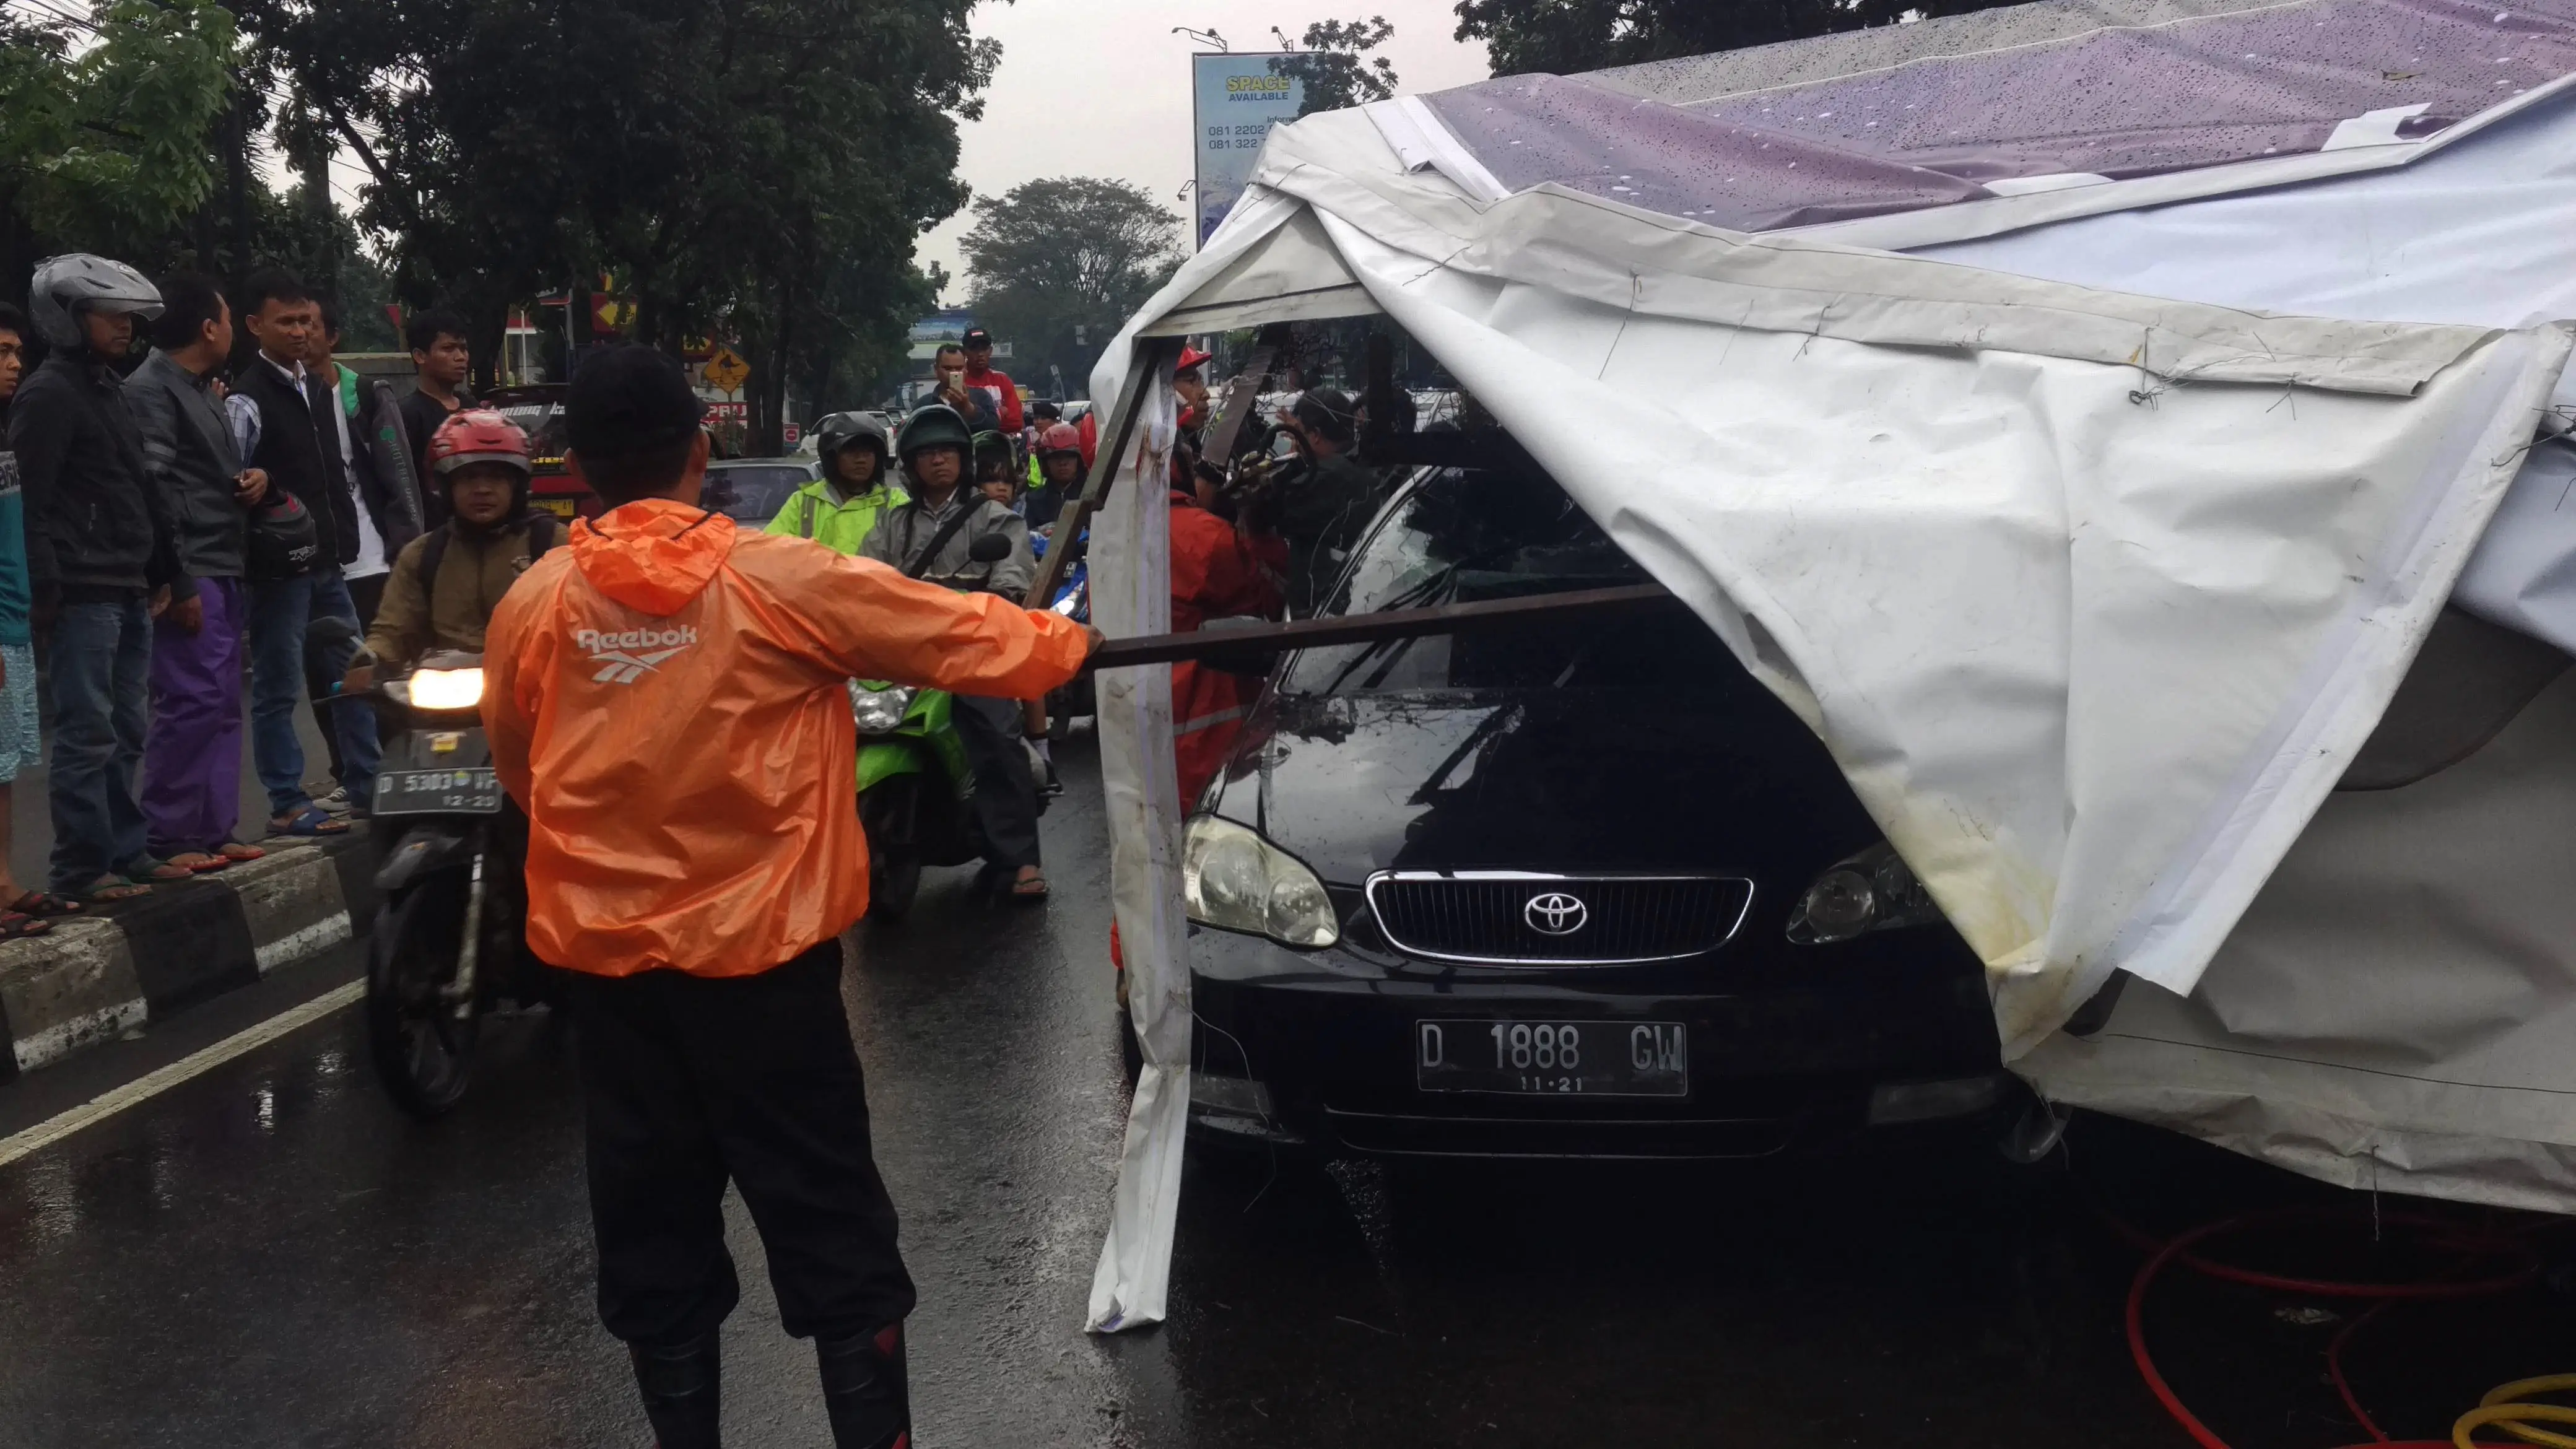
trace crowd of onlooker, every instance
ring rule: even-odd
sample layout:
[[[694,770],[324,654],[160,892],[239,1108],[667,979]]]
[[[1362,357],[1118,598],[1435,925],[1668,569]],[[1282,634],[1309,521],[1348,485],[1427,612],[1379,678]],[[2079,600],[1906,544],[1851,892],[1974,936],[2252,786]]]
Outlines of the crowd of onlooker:
[[[404,544],[440,521],[441,497],[423,485],[421,451],[445,418],[466,405],[467,324],[436,310],[406,320],[418,387],[400,394],[337,361],[342,325],[331,299],[282,268],[261,268],[231,287],[189,272],[153,281],[111,259],[73,254],[38,264],[26,313],[0,303],[0,684],[0,939],[44,931],[49,919],[263,855],[239,830],[245,689],[252,760],[274,836],[345,833],[369,808],[379,752],[373,712],[336,694]],[[47,786],[54,841],[45,883],[19,883],[7,866],[10,788],[39,751],[39,652],[52,724]],[[295,715],[309,704],[327,749],[332,785],[315,796]]]

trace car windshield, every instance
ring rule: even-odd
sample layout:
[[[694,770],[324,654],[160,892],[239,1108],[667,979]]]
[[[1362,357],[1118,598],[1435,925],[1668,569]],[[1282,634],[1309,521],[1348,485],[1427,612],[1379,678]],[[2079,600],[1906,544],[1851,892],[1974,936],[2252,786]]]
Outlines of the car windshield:
[[[1516,472],[1442,468],[1425,470],[1384,509],[1323,613],[1338,616],[1646,583],[1649,577],[1550,480]],[[1602,623],[1525,623],[1493,629],[1309,649],[1293,655],[1279,681],[1285,693],[1320,695],[1493,688],[1647,688],[1692,691],[1714,672],[1716,640],[1697,620],[1678,612]]]
[[[780,463],[724,467],[710,470],[708,481],[711,506],[744,524],[764,524],[775,515],[797,489],[812,478],[808,470],[800,464]]]

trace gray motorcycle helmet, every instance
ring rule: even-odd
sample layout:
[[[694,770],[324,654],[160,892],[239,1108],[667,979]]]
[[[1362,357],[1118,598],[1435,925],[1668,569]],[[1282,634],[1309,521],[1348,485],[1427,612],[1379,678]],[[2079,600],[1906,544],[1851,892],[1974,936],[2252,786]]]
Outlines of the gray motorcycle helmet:
[[[90,254],[75,253],[46,258],[34,270],[30,293],[30,314],[39,333],[50,346],[76,348],[86,342],[78,317],[84,308],[131,314],[147,321],[162,315],[163,303],[156,286],[135,269],[120,262]]]
[[[970,470],[974,451],[973,439],[963,418],[952,407],[934,403],[919,408],[903,422],[898,438],[902,458],[908,470],[914,454],[931,447],[954,447],[960,452],[961,474]]]
[[[839,412],[825,416],[815,424],[817,456],[826,479],[837,479],[835,456],[853,444],[870,448],[879,458],[877,482],[886,483],[892,467],[892,450],[885,426],[873,415],[862,412]]]

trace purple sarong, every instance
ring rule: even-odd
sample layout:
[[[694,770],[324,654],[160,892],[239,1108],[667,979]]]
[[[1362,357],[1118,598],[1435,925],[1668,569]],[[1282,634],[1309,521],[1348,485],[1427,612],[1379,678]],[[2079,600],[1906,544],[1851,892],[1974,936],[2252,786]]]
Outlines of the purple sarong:
[[[248,614],[248,590],[240,579],[198,579],[203,627],[191,636],[164,615],[155,625],[151,671],[151,717],[145,747],[141,805],[147,821],[150,853],[161,858],[192,851],[212,851],[230,839],[238,823],[243,739],[244,637]]]

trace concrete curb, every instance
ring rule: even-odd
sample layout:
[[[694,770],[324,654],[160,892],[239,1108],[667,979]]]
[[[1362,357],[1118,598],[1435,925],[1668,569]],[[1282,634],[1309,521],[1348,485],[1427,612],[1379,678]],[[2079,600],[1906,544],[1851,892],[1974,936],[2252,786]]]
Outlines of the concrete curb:
[[[276,969],[312,958],[351,938],[374,909],[370,858],[361,831],[308,843],[265,842],[269,855],[181,886],[157,888],[150,896],[55,921],[51,933],[0,944],[0,1037],[10,1049],[0,1056],[0,1081],[54,1061],[253,982]]]

